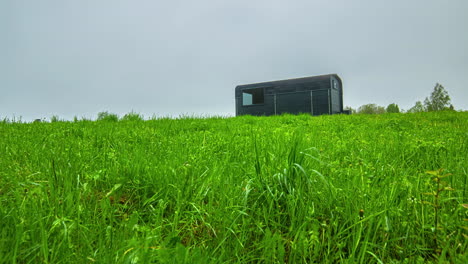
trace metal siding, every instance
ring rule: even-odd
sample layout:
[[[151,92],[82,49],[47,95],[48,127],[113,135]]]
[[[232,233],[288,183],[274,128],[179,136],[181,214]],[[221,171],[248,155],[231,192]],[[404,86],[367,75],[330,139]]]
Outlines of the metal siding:
[[[312,103],[314,111],[314,115],[319,115],[328,114],[329,109],[328,102],[328,90],[320,90],[318,91],[313,91],[313,101]]]
[[[332,110],[332,114],[340,113],[341,112],[340,107],[339,92],[337,90],[333,89],[331,89],[331,99],[332,103],[331,108]]]
[[[331,113],[342,113],[342,84],[341,80],[336,74],[318,76],[278,81],[241,85],[237,86],[235,90],[236,104],[236,115],[272,115],[284,113],[298,114],[299,113],[309,113],[316,115],[328,114],[331,109]],[[242,89],[264,88],[264,104],[244,106],[242,104]],[[332,80],[337,81],[338,86],[336,90],[332,88]],[[276,106],[275,103],[275,94],[276,96]]]
[[[304,91],[302,92],[298,92],[279,94],[276,95],[277,107],[276,105],[277,110],[277,114],[289,113],[291,114],[310,113],[310,91]]]

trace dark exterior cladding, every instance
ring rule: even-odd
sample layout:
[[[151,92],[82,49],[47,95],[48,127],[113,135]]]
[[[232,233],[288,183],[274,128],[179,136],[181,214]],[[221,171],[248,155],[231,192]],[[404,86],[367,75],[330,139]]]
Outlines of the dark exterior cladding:
[[[323,75],[293,79],[240,85],[235,88],[236,115],[277,115],[285,113],[295,114],[306,113],[314,115],[343,113],[343,86],[341,78],[336,74]]]

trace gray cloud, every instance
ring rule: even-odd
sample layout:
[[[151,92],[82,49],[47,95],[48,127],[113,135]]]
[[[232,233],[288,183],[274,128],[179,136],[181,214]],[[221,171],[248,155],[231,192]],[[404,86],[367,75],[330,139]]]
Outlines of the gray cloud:
[[[68,119],[78,116],[96,117],[97,112],[105,110],[122,114],[134,110],[145,115],[212,114],[234,114],[234,87],[238,84],[298,77],[337,72],[344,79],[345,104],[355,107],[367,103],[385,105],[395,102],[406,109],[430,94],[436,82],[442,83],[450,93],[456,108],[468,109],[468,98],[466,86],[468,79],[468,35],[464,33],[468,20],[464,14],[468,7],[468,2],[463,0],[441,1],[370,1],[169,1],[61,1],[46,0],[42,1],[5,1],[0,4],[0,32],[3,40],[0,44],[0,103],[0,117],[16,115],[28,120],[55,114]]]

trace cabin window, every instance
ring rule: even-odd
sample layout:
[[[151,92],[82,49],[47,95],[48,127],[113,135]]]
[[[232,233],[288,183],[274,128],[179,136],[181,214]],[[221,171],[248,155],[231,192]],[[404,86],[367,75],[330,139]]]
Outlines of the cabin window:
[[[332,86],[334,89],[338,89],[337,86],[337,81],[333,79],[332,82]]]
[[[246,89],[242,91],[242,94],[243,106],[253,105],[262,104],[264,103],[264,89],[262,88],[254,88],[250,89]]]

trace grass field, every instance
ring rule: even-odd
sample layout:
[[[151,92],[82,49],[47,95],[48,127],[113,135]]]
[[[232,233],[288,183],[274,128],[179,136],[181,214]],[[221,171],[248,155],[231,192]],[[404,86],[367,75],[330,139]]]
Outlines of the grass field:
[[[468,263],[468,145],[468,112],[434,112],[415,114],[297,116],[165,119],[142,121],[90,121],[35,123],[0,122],[0,263],[299,263]]]

